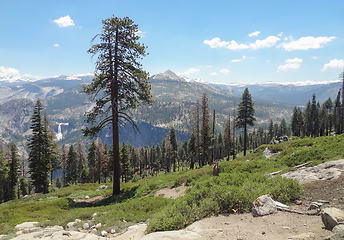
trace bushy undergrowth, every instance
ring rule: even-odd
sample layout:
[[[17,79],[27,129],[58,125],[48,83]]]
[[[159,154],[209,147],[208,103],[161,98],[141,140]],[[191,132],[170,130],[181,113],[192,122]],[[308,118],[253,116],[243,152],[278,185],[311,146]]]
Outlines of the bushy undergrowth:
[[[263,175],[258,173],[252,174],[246,173],[231,173],[233,174],[224,173],[217,177],[210,177],[198,183],[187,192],[185,196],[177,199],[176,202],[167,207],[156,216],[148,225],[147,232],[171,230],[180,229],[193,222],[209,215],[216,215],[225,212],[245,212],[250,210],[252,206],[252,202],[258,197],[265,194],[270,194],[276,200],[287,203],[296,198],[302,193],[303,189],[296,181],[279,177],[271,178],[267,178]]]
[[[149,223],[147,232],[179,229],[197,220],[210,215],[214,215],[225,212],[242,212],[249,211],[253,200],[263,194],[270,194],[274,200],[287,203],[298,197],[302,192],[302,187],[295,181],[278,177],[268,178],[266,174],[280,170],[284,172],[292,170],[293,166],[313,160],[313,165],[332,160],[344,158],[344,135],[338,135],[334,137],[308,138],[297,138],[292,141],[274,145],[263,145],[257,148],[257,153],[251,153],[244,157],[240,157],[232,161],[220,161],[220,174],[217,178],[212,176],[212,169],[210,165],[199,169],[166,174],[161,173],[156,177],[151,177],[130,183],[125,183],[121,185],[123,196],[112,196],[112,186],[110,182],[107,189],[96,191],[100,184],[92,183],[75,185],[60,189],[46,195],[40,194],[31,195],[27,197],[0,204],[0,234],[9,233],[15,225],[27,221],[40,221],[43,226],[57,224],[63,226],[77,218],[84,220],[89,220],[94,212],[98,213],[95,222],[102,222],[103,227],[113,225],[121,225],[125,219],[128,224],[143,221],[153,218]],[[160,197],[153,197],[157,190],[167,187],[172,188],[182,185],[193,186],[186,192],[185,196],[175,199],[167,199]],[[100,195],[106,198],[96,204],[74,202],[73,199],[79,198],[83,199],[87,195],[91,197]],[[275,153],[280,153],[271,158],[267,159],[263,156],[263,151],[267,146]]]

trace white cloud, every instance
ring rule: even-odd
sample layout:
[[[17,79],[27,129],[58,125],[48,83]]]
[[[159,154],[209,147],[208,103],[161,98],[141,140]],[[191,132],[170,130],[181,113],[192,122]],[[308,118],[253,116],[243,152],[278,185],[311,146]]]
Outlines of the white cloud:
[[[54,44],[54,47],[59,47],[59,44]]]
[[[246,59],[246,57],[244,54],[243,57],[240,59],[234,59],[230,62],[240,62],[242,60]]]
[[[260,33],[260,31],[256,31],[247,35],[249,35],[249,37],[258,36]]]
[[[281,37],[282,37],[283,33],[282,31],[281,33],[280,33],[276,36]]]
[[[195,73],[199,71],[200,71],[200,69],[190,68],[190,69],[183,73],[181,74],[186,75],[187,75]]]
[[[343,59],[337,60],[339,59],[334,59],[329,62],[330,63],[325,64],[321,70],[321,71],[325,71],[333,69],[344,69],[344,61]]]
[[[301,64],[303,60],[298,58],[293,58],[295,59],[288,59],[284,62],[287,64],[283,65],[280,65],[278,68],[278,72],[282,71],[286,72],[287,71],[294,71],[300,68]]]
[[[256,42],[250,44],[250,48],[253,48],[251,49],[256,50],[262,48],[266,48],[274,46],[274,45],[281,39],[275,36],[270,36],[263,40],[256,40]]]
[[[280,44],[280,46],[284,47],[284,49],[288,51],[297,50],[301,50],[316,49],[324,47],[324,45],[336,38],[337,37],[331,36],[333,37],[317,37],[309,36],[307,37],[301,37],[300,39],[289,42]]]
[[[75,25],[73,20],[71,19],[69,15],[65,15],[67,16],[61,17],[60,18],[53,21],[53,22],[57,23],[59,27],[64,27],[73,26]]]
[[[227,69],[223,69],[220,71],[222,74],[226,74],[225,75],[229,73],[230,71]]]
[[[40,79],[40,77],[29,75],[31,74],[25,74],[22,76],[17,69],[13,68],[5,68],[4,66],[0,66],[0,81],[16,82],[18,80],[28,81],[32,81]]]
[[[233,40],[232,40],[230,44],[226,47],[228,47],[228,49],[233,50],[238,50],[245,49],[249,48],[249,46],[245,44],[239,44],[235,42],[237,41]]]
[[[211,74],[210,72],[210,75],[215,76],[218,74],[216,72],[212,72]]]
[[[315,56],[310,57],[313,59],[319,59],[319,57]]]
[[[214,38],[211,40],[204,40],[204,42],[203,43],[208,45],[212,48],[219,48],[227,46],[230,43],[228,42],[219,40],[221,39],[219,38]]]

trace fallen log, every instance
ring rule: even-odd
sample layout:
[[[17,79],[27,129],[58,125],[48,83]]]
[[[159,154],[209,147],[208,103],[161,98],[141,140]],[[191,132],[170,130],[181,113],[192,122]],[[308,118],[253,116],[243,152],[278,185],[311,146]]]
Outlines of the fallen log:
[[[316,209],[318,210],[315,212],[302,212],[298,211],[285,208],[281,207],[278,207],[277,205],[277,209],[281,211],[284,211],[298,214],[303,215],[319,215],[321,211],[320,209]]]
[[[313,161],[309,161],[309,162],[295,166],[293,167],[296,168],[298,169],[299,168],[310,164],[314,162]]]
[[[268,175],[273,176],[283,171],[281,170],[267,174]]]

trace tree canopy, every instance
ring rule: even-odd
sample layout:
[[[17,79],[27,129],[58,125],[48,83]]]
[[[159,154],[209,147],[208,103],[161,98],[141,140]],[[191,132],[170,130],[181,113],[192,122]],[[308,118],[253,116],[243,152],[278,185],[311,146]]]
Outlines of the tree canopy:
[[[102,21],[102,31],[93,38],[92,42],[99,38],[100,43],[95,44],[87,51],[93,56],[97,55],[95,76],[91,84],[83,87],[82,92],[92,96],[96,103],[93,109],[85,113],[87,123],[91,123],[93,127],[82,129],[85,136],[94,136],[105,127],[112,124],[113,136],[114,180],[113,195],[118,195],[120,192],[120,177],[119,146],[118,131],[119,123],[129,122],[134,126],[136,126],[127,110],[138,108],[142,104],[149,104],[153,103],[148,73],[142,69],[142,65],[138,61],[147,55],[145,46],[139,42],[138,27],[129,17],[119,18],[114,16]]]
[[[241,98],[241,102],[239,103],[236,121],[236,127],[239,128],[244,128],[244,156],[246,155],[247,143],[247,126],[253,126],[256,119],[254,116],[255,111],[253,107],[254,105],[251,94],[249,93],[248,88],[246,88],[243,93]]]

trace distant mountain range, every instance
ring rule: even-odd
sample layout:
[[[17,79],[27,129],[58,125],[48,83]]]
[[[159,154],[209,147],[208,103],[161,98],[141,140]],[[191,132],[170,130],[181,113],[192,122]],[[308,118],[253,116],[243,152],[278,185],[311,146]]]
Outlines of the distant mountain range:
[[[275,82],[248,84],[237,84],[233,83],[225,84],[207,83],[200,80],[194,80],[183,76],[179,76],[168,69],[166,72],[151,76],[152,94],[156,102],[151,106],[142,107],[131,112],[132,117],[138,122],[141,134],[135,135],[131,129],[123,129],[120,139],[138,146],[150,145],[158,143],[167,135],[170,127],[175,127],[178,131],[178,140],[183,141],[189,137],[191,108],[197,100],[201,101],[202,93],[206,93],[209,100],[210,114],[216,109],[216,126],[219,132],[223,129],[225,120],[229,112],[232,114],[234,107],[234,103],[238,104],[244,90],[247,86],[255,104],[257,123],[266,126],[270,120],[279,121],[283,118],[289,123],[294,106],[305,106],[315,92],[318,101],[323,102],[330,97],[334,100],[342,83],[337,81],[318,83],[311,82],[297,83],[281,83]],[[93,74],[72,76],[62,76],[35,81],[23,81],[19,80],[16,82],[0,81],[0,130],[1,138],[7,142],[13,141],[20,142],[24,148],[26,142],[26,138],[30,136],[29,126],[34,104],[37,98],[41,99],[50,119],[55,125],[55,131],[58,132],[58,123],[69,123],[61,126],[61,134],[62,138],[59,143],[73,143],[82,137],[80,128],[85,126],[83,113],[92,107],[93,103],[86,94],[79,93],[82,85],[92,82]],[[111,143],[111,132],[105,129],[102,133],[105,142]]]

